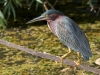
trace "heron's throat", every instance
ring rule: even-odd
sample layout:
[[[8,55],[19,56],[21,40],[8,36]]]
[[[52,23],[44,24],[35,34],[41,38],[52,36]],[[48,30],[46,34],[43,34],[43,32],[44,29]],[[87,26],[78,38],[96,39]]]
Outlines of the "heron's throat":
[[[52,33],[56,35],[56,27],[52,20],[51,21],[47,21],[47,24]]]

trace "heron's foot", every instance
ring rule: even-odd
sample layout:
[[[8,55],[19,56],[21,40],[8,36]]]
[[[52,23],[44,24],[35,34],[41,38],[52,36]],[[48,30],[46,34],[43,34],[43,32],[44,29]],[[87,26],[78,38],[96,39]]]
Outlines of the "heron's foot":
[[[56,65],[60,65],[61,68],[63,65],[62,66],[63,62],[63,57],[59,57],[60,60],[59,63],[56,61],[55,62]]]
[[[74,61],[76,65],[75,66],[74,70],[75,70],[79,67],[77,66],[80,66],[81,62],[79,61],[75,62],[77,61]]]
[[[76,66],[80,66],[80,62],[78,61],[79,62],[74,61],[76,65]]]
[[[62,66],[63,62],[63,59],[71,53],[66,53],[68,54],[64,54],[64,55],[60,57],[60,64],[61,62],[60,66]]]
[[[64,65],[63,64],[63,61],[64,57],[59,57],[60,59],[60,66]]]
[[[60,66],[64,65],[63,64],[63,59],[66,57],[63,56],[61,57],[60,58]]]
[[[60,60],[62,66],[63,60],[64,58],[68,56],[71,52],[70,48],[67,49],[70,51],[67,51],[69,52],[60,57]]]
[[[79,65],[80,67],[81,61],[81,55],[78,51],[77,53],[78,57],[77,56],[78,60],[77,62],[74,61],[76,65],[75,67],[75,71],[78,67]]]

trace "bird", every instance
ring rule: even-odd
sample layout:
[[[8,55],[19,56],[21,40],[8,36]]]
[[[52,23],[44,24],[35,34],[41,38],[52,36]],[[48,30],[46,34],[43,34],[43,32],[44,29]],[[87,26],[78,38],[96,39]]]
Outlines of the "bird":
[[[77,23],[67,16],[61,12],[57,10],[53,9],[48,9],[50,10],[47,10],[42,14],[38,17],[31,20],[26,23],[27,24],[38,21],[46,20],[47,22],[47,24],[52,33],[57,36],[62,43],[63,44],[68,47],[68,51],[69,49],[68,53],[67,53],[62,56],[61,56],[60,60],[61,58],[61,63],[63,59],[71,53],[71,49],[77,52],[78,56],[78,62],[77,60],[76,65],[80,65],[81,61],[80,59],[81,55],[84,59],[84,60],[88,61],[91,56],[92,58],[92,53],[90,47],[89,42],[87,38],[84,33],[78,25]]]

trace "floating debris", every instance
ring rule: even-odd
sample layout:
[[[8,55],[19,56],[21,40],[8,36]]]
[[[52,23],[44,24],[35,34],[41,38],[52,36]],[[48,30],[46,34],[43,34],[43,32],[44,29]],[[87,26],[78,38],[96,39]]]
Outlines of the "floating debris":
[[[98,58],[95,62],[95,64],[100,65],[100,58]]]

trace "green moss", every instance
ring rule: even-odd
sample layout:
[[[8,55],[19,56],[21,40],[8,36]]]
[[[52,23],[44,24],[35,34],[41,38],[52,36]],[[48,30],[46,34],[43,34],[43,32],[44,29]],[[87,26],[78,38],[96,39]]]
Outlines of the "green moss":
[[[57,65],[56,62],[46,59],[45,59],[31,55],[22,51],[21,51],[11,48],[1,45],[0,46],[0,67],[1,67],[0,71],[0,75],[34,75],[65,75],[72,74],[83,75],[81,74],[88,75],[93,75],[95,74],[86,71],[80,70],[72,71],[74,70],[69,70],[65,72],[61,72],[61,70],[69,66],[65,65],[64,65],[61,67],[59,63]],[[52,34],[47,25],[42,25],[44,26],[32,26],[28,27],[25,29],[18,29],[14,28],[5,30],[3,34],[1,29],[0,33],[1,32],[3,36],[0,38],[2,39],[16,44],[30,48],[41,52],[46,52],[57,56],[61,56],[66,53],[68,52],[67,47],[63,46],[62,44],[56,36]],[[98,29],[100,22],[98,21],[97,20],[95,24],[86,23],[84,24],[79,24],[79,25],[85,33],[89,41],[91,48],[91,49],[93,53],[93,57],[88,61],[90,62],[82,61],[83,64],[91,65],[95,67],[97,67],[94,63],[97,58],[100,57],[100,55],[97,53],[100,53],[99,47],[100,37],[97,37],[100,35],[99,31],[100,31],[99,27]],[[67,58],[74,61],[75,60],[77,60],[76,52],[73,51]]]

